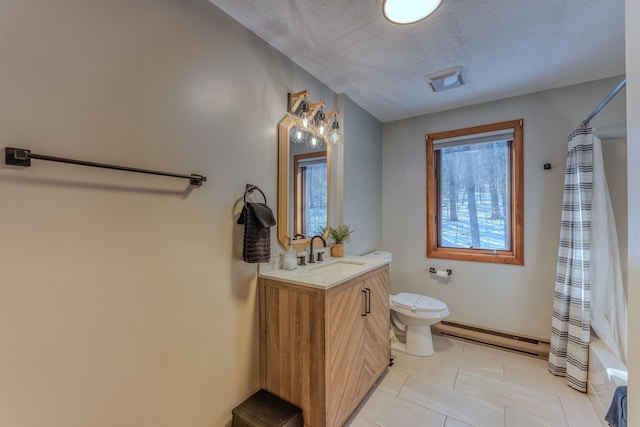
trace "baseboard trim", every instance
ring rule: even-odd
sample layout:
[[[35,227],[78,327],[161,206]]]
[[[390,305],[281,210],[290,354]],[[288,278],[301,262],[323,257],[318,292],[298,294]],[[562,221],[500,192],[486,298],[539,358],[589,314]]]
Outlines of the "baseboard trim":
[[[549,352],[549,342],[541,339],[492,329],[459,322],[447,321],[443,321],[432,326],[432,332],[438,335],[449,336],[477,343],[525,354],[547,360]]]

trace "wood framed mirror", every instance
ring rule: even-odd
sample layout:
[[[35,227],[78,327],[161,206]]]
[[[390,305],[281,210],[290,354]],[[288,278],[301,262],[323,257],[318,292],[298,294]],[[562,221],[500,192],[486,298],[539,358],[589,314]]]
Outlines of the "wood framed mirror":
[[[320,225],[318,218],[323,215],[317,211],[326,207],[326,223],[320,227],[328,229],[330,222],[330,145],[325,141],[321,148],[315,149],[308,147],[304,144],[294,142],[291,137],[291,132],[296,123],[296,117],[288,113],[278,124],[278,198],[277,231],[278,240],[281,246],[286,249],[290,238],[297,234],[302,234],[307,238],[294,240],[294,248],[299,250],[309,245],[309,237],[318,234]],[[314,192],[322,198],[326,194],[326,202],[311,204],[311,198],[304,188],[314,188],[321,191]],[[326,169],[315,174],[312,180],[310,175],[305,177],[306,171],[311,171],[310,165],[318,165],[324,156]],[[305,220],[305,217],[310,218],[312,209],[315,213],[316,221]],[[326,181],[319,184],[318,180],[319,176],[326,176]],[[326,192],[318,188],[319,185],[325,185]],[[329,233],[325,232],[324,239]],[[294,157],[299,160],[296,163]]]

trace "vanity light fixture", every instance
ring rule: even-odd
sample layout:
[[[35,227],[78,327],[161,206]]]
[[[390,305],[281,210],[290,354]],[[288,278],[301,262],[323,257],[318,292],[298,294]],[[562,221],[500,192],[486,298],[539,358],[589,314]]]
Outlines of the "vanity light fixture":
[[[434,92],[439,92],[461,86],[465,84],[465,81],[462,73],[463,69],[462,65],[454,67],[432,73],[425,76],[426,81]]]
[[[328,145],[333,145],[342,144],[344,140],[344,136],[341,132],[337,117],[338,111],[324,112],[325,103],[323,101],[311,104],[306,100],[310,92],[306,90],[300,92],[288,94],[288,103],[289,113],[296,117],[296,125],[291,129],[290,138],[297,143],[305,143],[310,147],[316,149],[320,148],[323,144]],[[333,121],[330,127],[327,117],[333,116]]]
[[[386,19],[395,24],[410,24],[418,22],[433,14],[440,5],[442,0],[384,0],[383,5],[383,14]]]

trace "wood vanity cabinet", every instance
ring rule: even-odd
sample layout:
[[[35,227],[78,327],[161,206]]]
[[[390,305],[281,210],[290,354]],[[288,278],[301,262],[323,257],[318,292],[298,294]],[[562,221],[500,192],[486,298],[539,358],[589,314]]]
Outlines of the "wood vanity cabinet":
[[[304,425],[309,427],[342,426],[389,364],[389,274],[388,265],[384,265],[326,290],[263,277],[259,278],[260,353],[261,387],[302,409]]]

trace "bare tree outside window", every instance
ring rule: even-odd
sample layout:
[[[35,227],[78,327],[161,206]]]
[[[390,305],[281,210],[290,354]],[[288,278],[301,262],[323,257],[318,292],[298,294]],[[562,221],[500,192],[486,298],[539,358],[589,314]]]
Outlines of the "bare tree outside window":
[[[326,160],[321,163],[309,164],[305,166],[305,171],[304,190],[306,202],[303,207],[304,215],[304,232],[309,236],[316,234],[320,234],[327,224],[327,165]]]
[[[523,265],[523,193],[522,170],[522,122],[518,120],[427,135],[427,257],[458,259]]]
[[[294,218],[294,232],[309,236],[321,233],[328,223],[328,176],[327,155],[325,151],[301,154],[294,156],[295,181],[294,186],[294,206],[296,206]]]
[[[447,247],[506,250],[510,249],[509,228],[504,225],[510,221],[509,201],[507,198],[509,183],[506,179],[510,166],[508,154],[512,141],[501,141],[453,147],[440,150],[439,157],[440,168],[439,191],[441,195],[439,207],[441,220],[439,226],[440,246]]]

